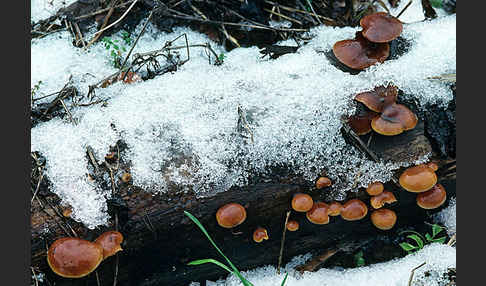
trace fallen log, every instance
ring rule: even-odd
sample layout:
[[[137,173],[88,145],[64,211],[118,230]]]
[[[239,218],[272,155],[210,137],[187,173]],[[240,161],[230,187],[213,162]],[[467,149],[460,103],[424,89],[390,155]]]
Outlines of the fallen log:
[[[242,188],[235,188],[209,197],[197,198],[194,193],[153,195],[132,185],[125,185],[118,190],[117,199],[110,202],[109,211],[114,214],[112,226],[91,230],[69,218],[62,215],[63,210],[58,204],[59,198],[52,193],[38,194],[39,199],[33,200],[32,209],[31,265],[37,271],[45,273],[45,280],[51,285],[113,285],[115,279],[118,285],[187,285],[192,281],[216,280],[228,274],[214,265],[186,266],[190,260],[209,258],[222,259],[198,228],[182,212],[187,210],[200,220],[218,245],[239,269],[244,270],[267,264],[277,265],[285,216],[290,207],[291,196],[297,192],[307,192],[316,200],[325,200],[326,189],[318,190],[312,184],[294,175],[276,174],[274,182],[260,183]],[[362,220],[353,222],[345,221],[339,217],[332,217],[328,225],[314,225],[307,221],[305,214],[292,212],[290,218],[300,221],[300,229],[295,232],[287,232],[283,254],[283,265],[296,255],[333,249],[346,242],[358,247],[365,241],[381,236],[397,237],[397,230],[423,223],[427,215],[440,211],[447,203],[439,209],[426,211],[418,207],[415,202],[416,195],[405,191],[391,181],[384,187],[395,194],[399,202],[390,207],[398,214],[397,226],[387,232],[376,229],[371,223],[368,215]],[[61,236],[74,235],[93,241],[102,231],[114,229],[116,224],[124,236],[123,251],[103,262],[95,273],[80,279],[67,279],[57,276],[49,269],[46,259],[46,250],[53,241]],[[433,150],[424,134],[424,126],[421,121],[415,129],[394,137],[374,135],[368,148],[382,159],[388,161],[397,161],[404,158],[417,159]],[[246,207],[247,220],[235,229],[229,230],[218,226],[215,217],[216,209],[229,202],[237,202]],[[263,225],[268,231],[270,239],[258,244],[252,241],[253,229]],[[455,178],[449,178],[441,181],[450,197],[455,195]],[[361,198],[369,207],[369,196],[363,191],[348,193],[348,198]],[[441,160],[438,165],[443,166],[447,161]]]

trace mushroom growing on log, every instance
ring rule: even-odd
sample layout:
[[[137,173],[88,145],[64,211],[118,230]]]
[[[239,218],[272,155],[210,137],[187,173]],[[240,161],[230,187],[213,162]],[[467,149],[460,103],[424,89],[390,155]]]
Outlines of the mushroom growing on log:
[[[184,209],[198,218],[221,249],[240,270],[244,270],[270,264],[276,265],[280,251],[281,235],[284,227],[285,213],[289,210],[292,196],[297,193],[308,193],[317,200],[325,200],[321,191],[315,190],[313,182],[302,184],[306,181],[296,175],[281,178],[282,174],[275,173],[275,181],[236,188],[207,197],[197,197],[194,193],[170,194],[153,194],[132,185],[122,185],[117,191],[126,211],[125,220],[120,212],[119,231],[124,234],[123,249],[118,255],[117,285],[136,285],[147,286],[164,285],[185,286],[194,281],[216,280],[228,274],[213,265],[187,266],[188,261],[203,258],[217,258],[217,254],[196,225],[183,214]],[[42,206],[35,199],[32,204],[31,221],[31,265],[43,273],[51,285],[64,286],[96,285],[96,277],[92,274],[80,279],[67,279],[57,276],[49,270],[46,257],[46,245],[51,245],[57,237],[64,236],[72,229],[81,237],[93,240],[110,227],[90,230],[70,218],[56,215],[47,202],[57,209],[59,199],[54,193],[37,194]],[[338,242],[371,239],[383,234],[370,223],[370,215],[359,221],[350,222],[336,217],[324,226],[308,222],[304,213],[293,213],[291,218],[300,221],[299,231],[287,232],[282,262],[287,263],[293,256],[334,247]],[[386,162],[417,160],[433,150],[424,134],[423,124],[418,124],[414,130],[392,137],[376,137],[368,147]],[[395,193],[399,202],[393,209],[399,219],[395,228],[407,227],[423,223],[427,213],[434,214],[447,206],[447,201],[437,209],[425,210],[416,204],[416,194],[400,190],[398,186],[388,182],[384,188]],[[237,202],[246,207],[247,219],[238,228],[239,234],[234,234],[218,225],[215,216],[218,209],[228,202]],[[109,259],[99,265],[97,270],[101,286],[113,285],[116,259]],[[274,234],[273,239],[265,241],[265,252],[252,241],[252,233],[257,225],[263,225]],[[445,188],[448,197],[455,197],[455,180],[439,181]],[[439,166],[443,166],[443,161],[436,161]]]

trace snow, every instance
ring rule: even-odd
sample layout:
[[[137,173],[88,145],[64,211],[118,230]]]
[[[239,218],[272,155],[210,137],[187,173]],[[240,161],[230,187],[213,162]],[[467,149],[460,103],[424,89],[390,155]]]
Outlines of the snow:
[[[90,172],[86,152],[87,146],[91,146],[98,159],[102,158],[119,139],[123,139],[129,150],[120,155],[130,162],[133,184],[154,192],[168,192],[168,185],[177,184],[183,191],[194,190],[198,196],[209,196],[226,190],[233,186],[244,186],[254,174],[267,174],[271,167],[287,166],[312,182],[323,169],[333,181],[333,189],[328,199],[343,199],[348,191],[357,191],[352,185],[359,175],[358,187],[364,187],[373,181],[389,181],[395,169],[428,160],[427,156],[416,162],[384,163],[376,164],[345,143],[340,133],[341,117],[355,112],[352,94],[371,89],[377,85],[392,82],[423,105],[429,103],[447,103],[452,97],[449,87],[442,82],[426,80],[427,77],[456,71],[456,16],[452,15],[429,21],[405,25],[401,36],[413,43],[409,52],[398,58],[373,67],[357,75],[348,74],[331,65],[323,53],[318,51],[328,51],[336,41],[353,37],[357,28],[316,27],[309,32],[315,37],[295,54],[288,54],[275,60],[263,59],[257,48],[239,48],[227,53],[204,35],[180,27],[172,33],[161,33],[150,25],[135,48],[134,53],[149,52],[160,48],[167,42],[186,32],[190,44],[210,42],[217,54],[225,53],[224,65],[218,66],[210,65],[202,47],[191,48],[190,60],[176,72],[159,76],[147,81],[133,84],[116,83],[106,88],[96,90],[97,99],[105,100],[108,104],[74,108],[71,101],[65,100],[78,124],[74,125],[67,119],[56,118],[36,126],[31,130],[31,150],[40,152],[47,160],[46,173],[52,184],[52,191],[73,208],[73,218],[91,228],[107,223],[106,201],[111,192],[89,181],[86,174]],[[71,75],[80,95],[87,95],[88,87],[116,71],[109,63],[109,53],[101,43],[96,43],[86,51],[72,46],[70,34],[66,31],[31,40],[31,86],[42,81],[36,97],[59,91]],[[254,139],[253,143],[236,133],[238,117],[237,106],[243,107]],[[33,16],[40,17],[45,9],[40,7],[42,1],[32,1]],[[133,35],[138,34],[144,24],[143,20]],[[284,45],[296,45],[291,40],[280,43]],[[185,50],[179,50],[181,57],[186,58]],[[84,37],[90,40],[94,30]],[[183,45],[183,38],[173,45]],[[50,102],[52,97],[36,102]],[[122,40],[118,34],[111,38]]]
[[[31,22],[37,22],[41,20],[45,19],[56,14],[56,13],[60,8],[64,8],[77,1],[78,0],[31,0]]]
[[[287,271],[289,273],[285,286],[292,286],[320,285],[324,286],[331,285],[349,286],[364,285],[387,286],[407,286],[411,270],[425,262],[427,263],[415,271],[412,285],[417,286],[433,286],[446,285],[448,281],[444,279],[443,274],[448,272],[448,268],[456,268],[456,248],[441,244],[435,243],[426,246],[421,250],[399,259],[395,259],[390,261],[357,268],[347,269],[331,269],[323,268],[315,272],[305,272],[301,274],[294,270],[294,266],[304,263],[309,256],[299,256],[295,258],[282,270],[280,275],[276,274],[276,269],[272,266],[265,266],[253,270],[242,272],[243,276],[252,283],[259,286],[271,286],[280,285],[284,278]],[[236,276],[230,275],[225,279],[222,279],[215,282],[207,281],[206,286],[237,286],[242,285]],[[198,284],[193,282],[190,286],[195,286]]]
[[[456,233],[456,206],[457,202],[455,197],[454,197],[450,199],[449,204],[447,207],[438,213],[434,215],[434,222],[445,226],[447,231],[448,235],[451,236]]]

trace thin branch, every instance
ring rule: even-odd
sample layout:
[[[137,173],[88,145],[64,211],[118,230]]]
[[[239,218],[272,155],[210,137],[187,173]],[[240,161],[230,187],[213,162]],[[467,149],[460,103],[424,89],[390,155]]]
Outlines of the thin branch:
[[[117,20],[111,24],[104,28],[96,32],[95,35],[96,35],[103,32],[104,31],[110,28],[118,23],[124,18],[137,2],[139,0],[135,0],[129,7],[121,17]],[[114,10],[114,7],[113,8]]]
[[[408,286],[411,286],[412,284],[414,273],[416,270],[420,268],[426,264],[426,262],[423,262],[423,263],[416,267],[411,270],[411,272],[408,283]]]
[[[413,0],[410,0],[406,5],[395,18],[399,18],[411,4],[412,4]]]
[[[285,239],[285,236],[287,228],[286,226],[287,226],[288,221],[291,211],[287,211],[285,221],[284,223],[282,237],[280,251],[278,261],[277,270],[277,274],[280,274],[280,269],[282,261],[283,252]]]

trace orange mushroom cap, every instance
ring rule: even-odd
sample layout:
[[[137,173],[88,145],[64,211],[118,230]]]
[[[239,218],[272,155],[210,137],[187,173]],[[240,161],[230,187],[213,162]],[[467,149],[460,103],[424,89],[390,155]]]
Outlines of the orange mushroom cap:
[[[393,103],[387,106],[383,109],[383,113],[379,116],[372,119],[371,125],[373,130],[378,133],[384,135],[389,136],[398,135],[404,131],[412,129],[417,125],[418,119],[416,115],[409,109],[405,105]]]
[[[417,203],[421,208],[426,209],[434,209],[440,207],[446,200],[447,196],[445,188],[440,184],[435,184],[430,190],[418,194],[416,199]]]
[[[379,43],[384,43],[392,41],[400,35],[403,29],[403,25],[400,20],[396,18],[385,12],[378,12],[364,17],[360,20],[360,24],[363,28],[363,36],[372,42]]]
[[[269,238],[268,234],[266,229],[261,227],[259,227],[254,231],[253,236],[253,240],[258,243],[262,242],[264,240],[268,240]]]
[[[297,231],[299,228],[299,223],[297,221],[293,220],[289,220],[286,225],[287,230],[292,231]]]
[[[336,58],[342,63],[350,68],[357,70],[362,70],[371,66],[379,62],[380,63],[384,62],[388,57],[390,52],[390,46],[386,43],[375,44],[370,42],[360,34],[362,33],[357,31],[355,39],[342,40],[335,43],[333,47],[333,52]]]
[[[313,201],[311,196],[307,194],[302,193],[298,193],[293,196],[293,198],[291,204],[293,209],[298,212],[306,212],[310,210],[313,206]]]
[[[325,187],[331,186],[332,183],[330,179],[326,177],[319,177],[317,181],[316,182],[316,187],[317,189],[321,189]]]
[[[329,223],[329,218],[328,213],[329,207],[326,203],[322,202],[315,202],[312,207],[306,214],[307,219],[311,222],[315,224],[319,224],[320,225]]]
[[[438,165],[434,162],[430,162],[426,164],[428,165],[427,166],[433,170],[433,171],[437,171],[438,169]]]
[[[365,217],[368,211],[366,204],[364,204],[361,200],[357,199],[351,199],[344,204],[340,214],[343,219],[345,220],[352,221],[359,220]]]
[[[382,113],[385,107],[396,102],[398,93],[398,88],[393,85],[388,85],[387,87],[381,86],[377,86],[371,91],[362,92],[355,95],[354,99],[359,102],[363,103],[366,107],[375,112]]]
[[[370,183],[367,188],[366,191],[370,196],[375,196],[383,192],[384,189],[384,185],[380,182],[372,182],[374,183]]]
[[[329,204],[329,208],[328,213],[329,216],[336,216],[340,215],[341,211],[343,207],[341,203],[337,202],[333,202]]]
[[[352,130],[358,135],[364,135],[372,131],[371,125],[371,122],[373,118],[374,118],[380,115],[379,114],[373,111],[367,110],[359,110],[356,114],[349,117],[347,121]]]
[[[48,264],[54,273],[60,276],[68,278],[80,278],[86,276],[96,269],[103,259],[103,250],[100,245],[86,240],[72,237],[65,237],[57,240],[48,248],[47,258]]]
[[[397,202],[397,200],[393,193],[388,191],[385,191],[375,196],[371,197],[370,202],[371,206],[375,209],[378,209],[384,206],[385,202],[386,204],[390,204],[396,202]]]
[[[379,229],[383,230],[387,230],[391,229],[395,225],[397,218],[396,213],[390,209],[386,209],[382,208],[382,209],[375,210],[371,213],[370,217],[373,224],[373,225]]]
[[[429,167],[425,164],[422,164],[406,169],[401,175],[399,179],[399,184],[406,190],[410,192],[419,193],[424,192],[428,190],[434,186],[437,182],[437,177],[433,169]]]
[[[245,208],[241,205],[237,203],[229,203],[219,208],[216,214],[216,218],[218,223],[221,227],[228,228],[232,228],[237,226],[244,222],[246,218],[246,212]]]
[[[116,231],[107,231],[100,235],[100,236],[93,242],[98,244],[102,247],[103,251],[103,259],[105,259],[115,254],[119,251],[124,250],[121,248],[121,244],[123,241],[123,236],[120,232]]]

